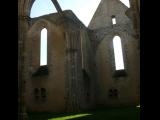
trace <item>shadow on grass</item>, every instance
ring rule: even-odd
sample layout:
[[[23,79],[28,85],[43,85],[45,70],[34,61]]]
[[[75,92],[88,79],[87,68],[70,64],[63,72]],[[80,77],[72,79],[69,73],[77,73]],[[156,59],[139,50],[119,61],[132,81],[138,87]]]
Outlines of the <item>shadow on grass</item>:
[[[107,108],[99,109],[91,111],[84,112],[78,113],[73,113],[69,114],[65,113],[61,114],[47,113],[29,113],[29,116],[30,120],[140,120],[140,108],[134,107],[128,107],[126,108]]]

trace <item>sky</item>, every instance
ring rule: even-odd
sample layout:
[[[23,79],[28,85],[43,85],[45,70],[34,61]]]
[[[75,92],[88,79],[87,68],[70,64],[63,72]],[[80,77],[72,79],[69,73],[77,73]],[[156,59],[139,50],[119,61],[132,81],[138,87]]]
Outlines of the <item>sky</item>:
[[[115,36],[113,39],[114,54],[115,58],[115,64],[116,70],[119,70],[124,69],[124,65],[123,56],[122,49],[121,40],[119,36]]]
[[[47,29],[45,28],[43,28],[41,32],[41,40],[40,44],[41,42],[40,47],[40,57],[41,55],[40,61],[40,65],[47,65]]]
[[[81,21],[82,21],[87,27],[92,18],[101,0],[57,0],[60,5],[62,9],[62,10],[66,10],[68,9],[72,10]],[[32,7],[30,16],[31,18],[41,16],[43,15],[57,12],[52,2],[50,1],[52,0],[35,0],[35,2],[34,2]],[[129,0],[119,0],[122,2],[127,6],[129,7]]]
[[[88,25],[92,18],[101,0],[57,0],[60,5],[63,11],[64,10],[68,10],[66,9],[72,10],[77,17],[86,25],[84,26],[88,26]],[[30,17],[32,18],[48,14],[57,12],[54,6],[54,5],[51,0],[35,0],[31,9]],[[46,65],[47,63],[47,31],[45,28],[43,31],[42,29],[41,40],[41,50],[40,54],[41,58],[40,61],[40,65]],[[120,69],[123,68],[123,57],[121,52],[117,53],[115,53],[115,60],[119,59],[119,61],[115,61],[117,65],[119,64],[118,68],[116,69]],[[129,4],[129,0],[119,0],[122,2],[128,7],[130,7]],[[121,46],[120,41],[119,43],[115,43],[115,46]],[[121,51],[120,48],[116,48],[119,49],[114,51]],[[119,41],[118,39],[117,41]],[[120,45],[117,45],[118,44]]]

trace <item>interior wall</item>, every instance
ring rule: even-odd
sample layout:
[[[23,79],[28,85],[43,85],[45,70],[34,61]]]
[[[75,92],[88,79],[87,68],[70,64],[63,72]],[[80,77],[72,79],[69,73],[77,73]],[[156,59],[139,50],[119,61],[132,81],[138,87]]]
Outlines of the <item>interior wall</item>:
[[[27,81],[26,82],[26,97],[27,107],[28,111],[53,111],[51,112],[56,111],[54,112],[60,111],[64,111],[65,107],[65,42],[63,29],[59,28],[53,23],[50,22],[46,20],[41,19],[37,21],[35,21],[35,22],[30,28],[28,32],[28,40],[27,44],[28,56],[28,64],[29,76]],[[33,75],[40,67],[40,35],[41,31],[43,28],[47,28],[47,33],[48,37],[47,42],[47,52],[47,63],[49,74],[47,75],[41,75],[33,76]],[[44,99],[40,97],[38,98],[40,99],[35,99],[35,95],[34,90],[36,88],[45,88],[46,90],[46,98]]]

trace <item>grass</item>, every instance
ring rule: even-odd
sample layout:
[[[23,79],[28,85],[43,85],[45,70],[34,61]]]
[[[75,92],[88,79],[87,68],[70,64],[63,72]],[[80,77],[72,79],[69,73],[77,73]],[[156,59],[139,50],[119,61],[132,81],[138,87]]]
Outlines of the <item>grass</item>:
[[[78,113],[69,113],[71,114],[63,113],[59,114],[53,113],[29,113],[29,116],[30,120],[140,120],[140,108],[135,106],[135,107],[112,108],[107,108],[99,109],[91,111],[84,112]]]

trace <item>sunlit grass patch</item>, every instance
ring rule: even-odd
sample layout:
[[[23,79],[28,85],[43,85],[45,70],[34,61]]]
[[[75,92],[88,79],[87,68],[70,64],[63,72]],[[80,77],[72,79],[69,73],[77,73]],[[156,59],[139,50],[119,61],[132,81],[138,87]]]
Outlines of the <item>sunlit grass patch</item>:
[[[60,117],[48,119],[49,120],[66,120],[76,118],[87,116],[92,114],[77,114],[75,115],[71,115],[63,117]]]
[[[136,107],[140,108],[140,105],[136,106]]]
[[[135,106],[127,107],[116,107],[98,108],[93,110],[89,110],[84,112],[68,113],[29,113],[29,120],[140,120],[140,109],[140,105],[138,105],[139,107]]]

